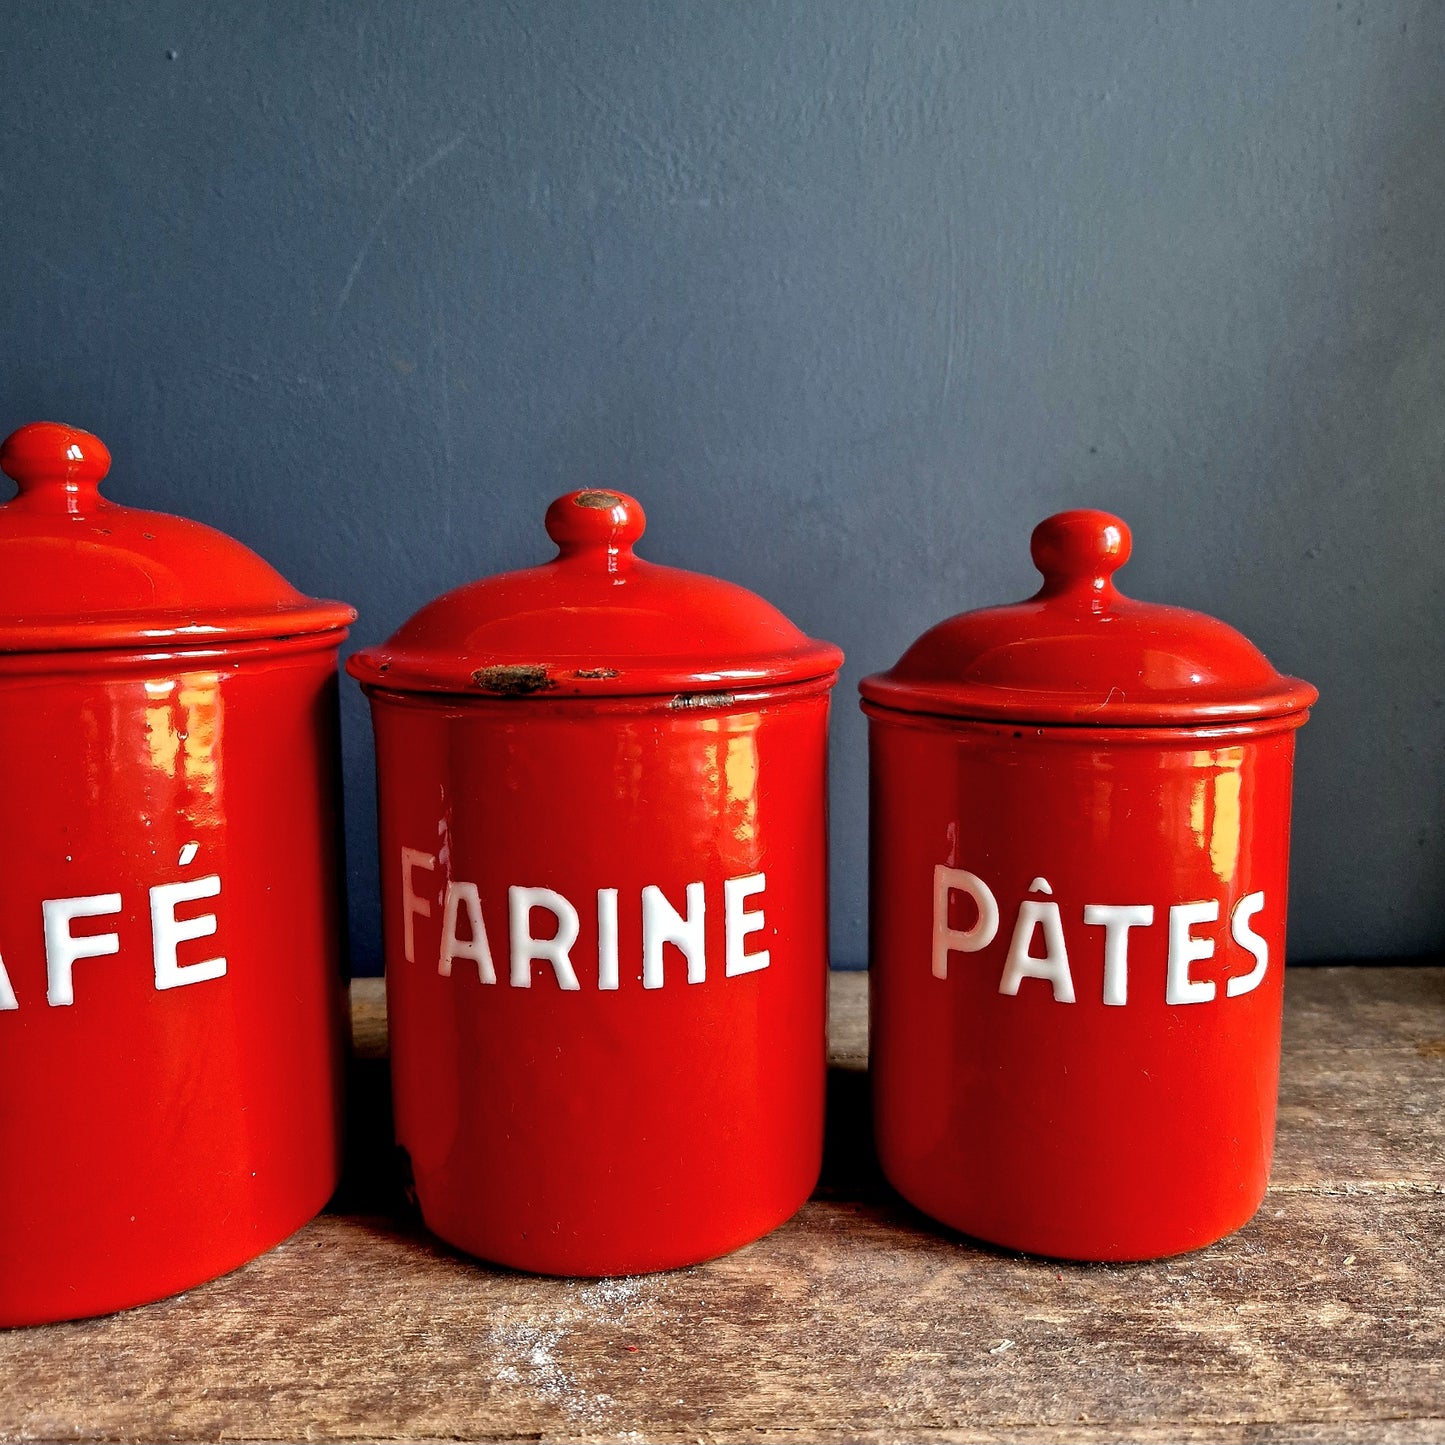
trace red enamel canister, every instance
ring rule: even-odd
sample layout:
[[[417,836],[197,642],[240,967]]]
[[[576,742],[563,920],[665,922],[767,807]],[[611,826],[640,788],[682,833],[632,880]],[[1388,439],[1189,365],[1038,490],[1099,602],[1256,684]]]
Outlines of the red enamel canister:
[[[1041,522],[1031,546],[1045,585],[1027,602],[954,616],[923,635],[892,669],[860,684],[870,725],[872,1066],[877,1144],[885,1174],[906,1198],[948,1226],[1005,1247],[1071,1259],[1120,1260],[1165,1256],[1212,1243],[1250,1219],[1265,1194],[1275,1123],[1283,976],[1290,793],[1294,735],[1318,694],[1309,684],[1280,675],[1240,633],[1199,613],[1126,599],[1111,579],[1131,551],[1127,526],[1103,512],[1077,510]]]
[[[336,749],[336,652],[354,612],[340,603],[308,600],[241,544],[197,523],[117,505],[98,494],[111,458],[97,438],[69,427],[41,422],[18,430],[0,448],[0,464],[20,489],[0,510],[0,830],[6,874],[0,896],[0,1327],[84,1317],[155,1300],[232,1270],[288,1236],[324,1205],[338,1177],[343,1008]]]
[[[795,1213],[816,1183],[822,1150],[826,1016],[826,726],[841,652],[805,636],[777,610],[737,585],[643,561],[632,550],[645,525],[641,505],[623,494],[592,489],[558,498],[545,518],[559,555],[544,565],[466,585],[426,606],[386,642],[349,660],[371,699],[377,749],[382,892],[396,1128],[426,1225],[454,1246],[503,1265],[560,1276],[637,1273],[701,1262],[754,1240]]]

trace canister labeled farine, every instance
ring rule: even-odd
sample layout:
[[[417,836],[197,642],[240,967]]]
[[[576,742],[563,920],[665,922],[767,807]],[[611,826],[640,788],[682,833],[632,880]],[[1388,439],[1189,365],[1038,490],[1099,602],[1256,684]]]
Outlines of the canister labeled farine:
[[[111,458],[96,437],[60,424],[35,423],[10,436],[0,457],[20,492],[0,508],[0,843],[6,874],[0,897],[0,1327],[102,1314],[178,1292],[239,1266],[295,1231],[323,1206],[338,1180],[344,1007],[337,785],[336,652],[355,613],[345,604],[307,599],[240,543],[198,523],[118,505],[98,493]]]
[[[955,1229],[1002,1246],[1059,1257],[1113,1261],[1165,1256],[1211,1243],[1249,1220],[1264,1196],[1276,1124],[1293,738],[1318,694],[1309,684],[1282,675],[1239,633],[1206,615],[1126,599],[1112,581],[1131,550],[1127,526],[1101,511],[1052,516],[1034,531],[1032,550],[1045,584],[1029,601],[952,617],[924,634],[892,669],[860,684],[870,725],[872,1070],[877,1144],[885,1175],[916,1206]]]
[[[377,751],[382,894],[396,1128],[426,1224],[449,1243],[494,1262],[559,1276],[633,1273],[691,1264],[747,1244],[796,1212],[816,1183],[822,1150],[827,976],[826,749],[828,702],[842,656],[740,586],[647,562],[633,552],[645,524],[641,505],[620,493],[590,489],[558,498],[545,517],[558,557],[529,570],[478,581],[430,603],[385,643],[349,660],[371,699]]]

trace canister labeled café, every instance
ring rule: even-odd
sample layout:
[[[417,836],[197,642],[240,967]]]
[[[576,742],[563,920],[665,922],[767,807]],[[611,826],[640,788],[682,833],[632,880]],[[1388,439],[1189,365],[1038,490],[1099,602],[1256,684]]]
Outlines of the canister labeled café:
[[[634,1273],[694,1263],[748,1243],[792,1215],[812,1190],[820,1165],[825,1074],[827,706],[842,655],[739,586],[646,562],[633,553],[645,519],[635,499],[596,489],[560,497],[545,519],[559,556],[540,567],[473,583],[432,602],[385,643],[349,661],[371,698],[377,745],[382,892],[396,1126],[428,1227],[464,1250],[517,1268],[563,1275]]]
[[[1063,1257],[1108,1260],[1164,1256],[1208,1244],[1246,1222],[1263,1199],[1275,1132],[1293,739],[1318,694],[1307,683],[1280,675],[1241,634],[1201,614],[1126,599],[1111,579],[1130,554],[1129,529],[1104,512],[1055,515],[1035,529],[1032,552],[1045,584],[1028,602],[956,616],[925,633],[892,669],[860,685],[870,722],[872,1067],[878,1151],[887,1177],[914,1204],[956,1229],[1003,1246]]]
[[[354,614],[346,605],[307,599],[240,544],[200,524],[117,505],[98,493],[110,456],[96,437],[46,422],[18,430],[0,449],[0,462],[20,492],[0,508],[0,840],[6,879],[0,894],[0,1327],[106,1313],[188,1288],[244,1263],[291,1233],[321,1208],[337,1182],[344,1003],[340,938],[336,768],[336,651]]]

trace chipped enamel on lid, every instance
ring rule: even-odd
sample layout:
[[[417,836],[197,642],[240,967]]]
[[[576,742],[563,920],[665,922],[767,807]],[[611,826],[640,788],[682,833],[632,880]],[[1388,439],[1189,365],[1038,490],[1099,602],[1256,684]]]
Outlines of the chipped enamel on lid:
[[[720,693],[801,682],[835,675],[843,660],[838,647],[808,637],[778,610],[745,588],[715,578],[646,561],[633,550],[646,528],[641,503],[620,492],[590,488],[554,500],[545,516],[546,531],[559,550],[555,558],[538,566],[471,582],[427,604],[384,643],[350,657],[346,669],[367,687],[497,698],[639,696]]]
[[[1099,726],[1170,726],[1263,719],[1308,710],[1318,693],[1309,683],[1279,673],[1247,638],[1223,622],[1192,610],[1132,600],[1118,591],[1113,575],[1129,559],[1132,543],[1127,524],[1104,511],[1080,510],[1057,514],[1040,523],[1032,535],[1031,554],[1045,581],[1036,595],[1020,603],[958,614],[925,632],[890,670],[865,678],[859,687],[866,704],[894,710],[974,719]]]
[[[18,494],[0,507],[0,654],[179,645],[188,646],[326,633],[347,627],[357,615],[347,604],[307,598],[253,552],[225,534],[195,521],[119,505],[99,493],[112,459],[103,442],[85,431],[58,423],[37,422],[18,429],[0,447],[0,468],[17,483]]]

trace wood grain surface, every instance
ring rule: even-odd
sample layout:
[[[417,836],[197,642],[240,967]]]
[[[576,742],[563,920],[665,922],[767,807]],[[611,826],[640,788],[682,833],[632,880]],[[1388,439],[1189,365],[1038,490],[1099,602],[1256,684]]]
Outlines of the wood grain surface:
[[[877,1176],[867,1127],[865,979],[835,976],[830,1136],[823,1186],[796,1219],[756,1245],[710,1265],[659,1276],[599,1282],[544,1281],[475,1264],[438,1245],[408,1216],[389,1162],[384,1013],[377,984],[356,984],[352,1135],[347,1180],[332,1210],[262,1260],[182,1297],[101,1321],[0,1333],[0,1439],[842,1441],[1445,1440],[1445,969],[1372,967],[1293,970],[1289,982],[1279,1155],[1269,1198],[1257,1218],[1234,1238],[1187,1258],[1135,1266],[1067,1266],[994,1252],[937,1229],[890,1194]]]

